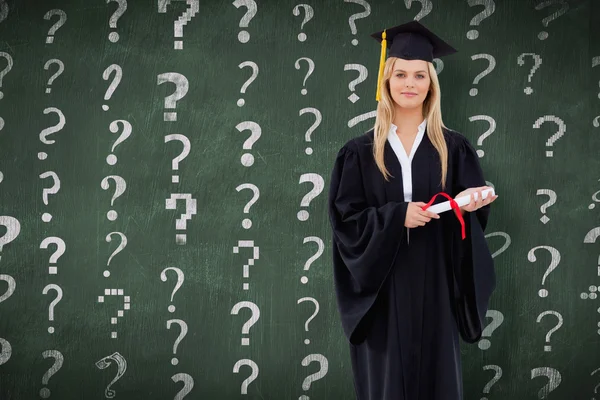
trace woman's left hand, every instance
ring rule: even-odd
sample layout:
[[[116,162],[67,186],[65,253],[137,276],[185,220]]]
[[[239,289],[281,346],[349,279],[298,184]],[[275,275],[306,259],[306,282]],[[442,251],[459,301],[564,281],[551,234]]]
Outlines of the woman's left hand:
[[[467,205],[460,207],[460,209],[469,212],[473,212],[480,208],[489,204],[495,200],[498,196],[497,195],[493,196],[488,195],[485,199],[482,200],[482,191],[488,189],[492,189],[492,187],[486,186],[481,187],[469,188],[458,194],[455,199],[463,196],[470,195],[470,201]],[[474,198],[474,193],[478,193],[478,197],[476,201]]]

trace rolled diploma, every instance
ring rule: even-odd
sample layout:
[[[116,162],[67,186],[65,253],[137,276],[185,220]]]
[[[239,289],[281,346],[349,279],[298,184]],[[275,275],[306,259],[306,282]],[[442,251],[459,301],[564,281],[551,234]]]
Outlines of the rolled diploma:
[[[452,209],[449,200],[441,203],[433,205],[426,210],[438,214]],[[460,208],[461,207],[469,204],[470,200],[470,195],[466,195],[455,199]],[[484,200],[489,195],[495,196],[495,192],[493,188],[481,191]],[[476,191],[473,195],[476,202],[478,197],[478,193]]]

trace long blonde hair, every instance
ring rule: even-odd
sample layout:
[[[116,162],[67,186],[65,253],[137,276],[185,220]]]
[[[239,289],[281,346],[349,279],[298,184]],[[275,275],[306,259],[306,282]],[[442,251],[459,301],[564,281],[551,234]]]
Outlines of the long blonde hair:
[[[431,62],[427,62],[430,79],[430,91],[423,104],[423,112],[424,116],[427,120],[427,133],[431,142],[438,152],[441,163],[441,182],[442,190],[445,190],[446,177],[447,175],[448,152],[442,128],[446,128],[442,121],[441,108],[441,95],[439,83],[436,71],[434,66]],[[390,94],[389,83],[392,73],[394,62],[398,59],[395,57],[389,57],[385,63],[382,81],[380,91],[380,100],[378,104],[375,124],[374,129],[374,138],[373,155],[379,169],[382,173],[387,182],[391,176],[384,163],[384,147],[386,143],[389,130],[394,118],[395,103]]]

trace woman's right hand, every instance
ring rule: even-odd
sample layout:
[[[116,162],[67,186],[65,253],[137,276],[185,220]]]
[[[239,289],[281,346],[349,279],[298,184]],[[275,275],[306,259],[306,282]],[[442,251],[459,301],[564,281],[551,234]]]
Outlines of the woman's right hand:
[[[404,226],[408,228],[414,228],[419,226],[423,226],[433,218],[438,219],[441,217],[437,214],[426,210],[424,212],[421,208],[427,204],[423,202],[409,202],[408,204]]]

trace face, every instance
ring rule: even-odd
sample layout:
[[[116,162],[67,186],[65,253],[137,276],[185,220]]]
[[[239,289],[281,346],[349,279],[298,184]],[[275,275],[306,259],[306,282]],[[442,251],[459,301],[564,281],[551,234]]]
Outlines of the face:
[[[398,58],[394,63],[391,77],[389,82],[391,95],[397,106],[404,108],[421,108],[424,101],[427,96],[431,81],[428,72],[427,62],[423,60],[406,60]],[[409,95],[404,93],[414,93],[417,95]]]

